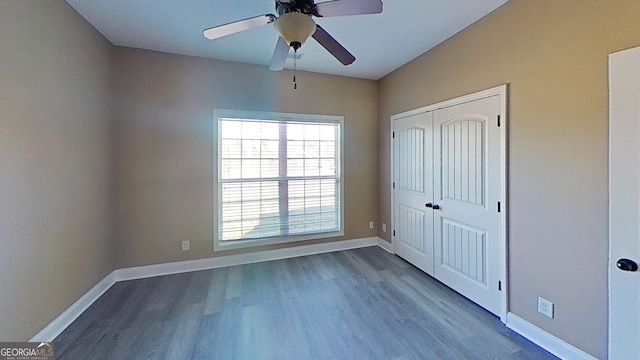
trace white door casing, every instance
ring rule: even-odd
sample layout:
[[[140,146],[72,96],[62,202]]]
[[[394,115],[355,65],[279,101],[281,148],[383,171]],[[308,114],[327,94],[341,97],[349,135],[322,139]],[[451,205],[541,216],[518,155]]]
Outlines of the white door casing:
[[[426,243],[427,232],[433,230],[433,218],[430,210],[424,206],[427,202],[432,201],[433,185],[433,152],[431,139],[432,135],[432,112],[423,112],[398,119],[394,123],[394,186],[394,223],[393,232],[395,239],[394,252],[427,273],[433,276],[433,243]]]
[[[624,271],[618,268],[618,264],[621,259],[627,259],[640,264],[640,47],[612,54],[609,57],[609,221],[609,359],[640,359],[640,271]],[[620,267],[629,270],[629,266],[621,263]]]
[[[392,230],[392,243],[396,253],[421,269],[500,317],[504,323],[507,315],[506,248],[506,85],[391,116],[391,124],[394,134],[392,142]],[[425,187],[419,191],[406,192],[403,176],[413,177],[416,171],[424,176]],[[426,134],[424,149],[411,148],[408,135],[411,131]],[[406,169],[417,161],[406,156],[413,152],[423,153],[425,158],[418,161],[425,169]],[[416,223],[421,225],[417,228],[411,226]],[[431,186],[431,191],[424,191]]]

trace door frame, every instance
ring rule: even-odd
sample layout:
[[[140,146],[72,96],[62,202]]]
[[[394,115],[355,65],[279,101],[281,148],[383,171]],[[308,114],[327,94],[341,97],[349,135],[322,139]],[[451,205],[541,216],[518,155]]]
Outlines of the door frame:
[[[390,230],[391,246],[395,254],[395,237],[393,234],[395,227],[395,216],[394,211],[395,205],[394,189],[393,185],[394,181],[394,121],[398,119],[406,117],[479,100],[498,95],[500,96],[500,125],[503,129],[500,134],[501,170],[502,185],[501,190],[502,205],[501,214],[502,221],[500,253],[501,264],[502,298],[501,309],[498,315],[501,321],[506,324],[507,320],[509,287],[508,278],[508,222],[508,214],[509,210],[508,195],[508,171],[507,167],[508,159],[508,117],[507,106],[508,84],[504,84],[495,87],[447,100],[404,112],[390,116],[390,131],[389,135],[390,145],[390,183],[389,183],[391,215],[390,222]]]

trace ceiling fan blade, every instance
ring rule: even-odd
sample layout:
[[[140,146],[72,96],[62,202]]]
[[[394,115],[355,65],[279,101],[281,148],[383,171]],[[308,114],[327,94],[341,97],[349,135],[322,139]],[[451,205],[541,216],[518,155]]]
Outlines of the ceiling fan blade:
[[[204,37],[210,40],[212,40],[233,34],[256,27],[269,24],[276,20],[276,16],[272,14],[266,14],[237,21],[214,27],[206,29],[203,32]]]
[[[382,13],[383,9],[383,4],[381,0],[334,0],[315,4],[319,14],[324,17],[329,17],[353,15],[374,14]]]
[[[355,61],[355,57],[339,43],[328,33],[321,27],[317,24],[316,32],[311,36],[327,50],[337,59],[345,66],[350,64]]]
[[[284,69],[285,62],[289,52],[290,47],[282,37],[279,37],[269,67],[270,70],[275,71],[280,71]]]

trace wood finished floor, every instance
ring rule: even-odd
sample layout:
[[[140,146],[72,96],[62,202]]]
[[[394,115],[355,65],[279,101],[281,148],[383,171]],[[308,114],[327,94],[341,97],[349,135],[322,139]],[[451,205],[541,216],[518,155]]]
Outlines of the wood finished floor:
[[[360,249],[116,283],[54,341],[57,359],[432,359],[554,359],[552,355],[505,327],[497,318],[399,258],[377,247]]]

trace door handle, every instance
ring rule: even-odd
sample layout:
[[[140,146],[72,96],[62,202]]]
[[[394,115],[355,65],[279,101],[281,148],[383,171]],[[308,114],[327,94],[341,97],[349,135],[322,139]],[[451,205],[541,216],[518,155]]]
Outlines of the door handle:
[[[424,205],[428,208],[432,208],[433,206],[434,205],[430,202],[429,202]]]
[[[435,204],[431,207],[435,210],[439,210],[440,208],[441,207],[437,204]]]
[[[632,272],[638,271],[638,265],[635,261],[628,259],[623,258],[618,260],[616,264],[619,269],[623,271],[627,271]]]

